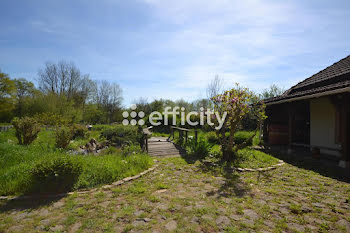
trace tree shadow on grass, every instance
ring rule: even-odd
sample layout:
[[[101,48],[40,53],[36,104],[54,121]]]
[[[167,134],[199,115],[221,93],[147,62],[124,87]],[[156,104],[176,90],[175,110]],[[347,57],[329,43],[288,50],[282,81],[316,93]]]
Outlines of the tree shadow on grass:
[[[59,195],[61,196],[34,196],[32,197],[20,196],[17,198],[12,199],[8,200],[0,200],[0,213],[2,213],[10,211],[16,211],[31,210],[39,208],[45,206],[47,206],[55,202],[56,202],[65,197],[64,195]]]
[[[233,197],[231,196],[239,197],[243,197],[247,195],[252,195],[252,190],[250,186],[245,182],[241,178],[240,174],[237,172],[232,170],[231,165],[226,165],[225,161],[218,161],[214,163],[207,162],[203,160],[199,168],[204,172],[209,172],[215,175],[217,180],[220,185],[219,189],[215,191],[211,191],[206,194],[209,196],[217,196],[218,198],[223,197]]]
[[[292,155],[288,155],[279,150],[266,148],[260,150],[282,160],[287,163],[302,169],[311,170],[321,175],[341,181],[345,182],[350,183],[350,169],[344,169],[339,167],[337,161],[333,161],[328,159],[320,158],[322,159],[315,159],[310,156],[310,152],[306,152],[305,150],[295,150]]]
[[[209,173],[213,174],[218,179],[220,179],[219,184],[220,182],[220,188],[216,191],[211,191],[206,194],[209,196],[217,196],[218,198],[223,197],[233,197],[231,196],[239,197],[243,197],[247,195],[252,195],[252,191],[250,186],[243,181],[238,173],[231,168],[232,164],[227,165],[224,160],[218,160],[214,162],[212,161],[207,161],[207,158],[205,157],[192,156],[186,153],[181,153],[181,157],[189,164],[193,164],[199,161],[200,163],[199,168],[202,172]],[[181,146],[174,144],[179,150],[183,150]]]

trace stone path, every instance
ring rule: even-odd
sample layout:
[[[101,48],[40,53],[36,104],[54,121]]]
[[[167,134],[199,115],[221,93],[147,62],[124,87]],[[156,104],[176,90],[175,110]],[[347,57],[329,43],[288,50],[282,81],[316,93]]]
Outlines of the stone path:
[[[163,157],[168,156],[166,157],[173,156],[180,156],[185,154],[185,151],[182,149],[178,147],[173,143],[170,141],[168,141],[166,137],[153,137],[148,140],[148,153],[152,156],[156,156]]]
[[[52,200],[24,200],[12,202],[0,201],[0,232],[171,232],[175,231],[180,232],[350,232],[350,184],[326,177],[312,171],[303,169],[287,164],[277,169],[264,173],[249,173],[227,174],[218,169],[205,168],[200,162],[190,163],[180,157],[160,159],[158,169],[136,180],[115,188],[100,190],[87,194],[74,194],[68,197]]]

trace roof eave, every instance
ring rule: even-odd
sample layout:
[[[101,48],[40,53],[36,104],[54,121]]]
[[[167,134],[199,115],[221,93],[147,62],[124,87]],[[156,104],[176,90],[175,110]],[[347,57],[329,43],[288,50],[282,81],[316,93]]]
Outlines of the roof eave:
[[[344,87],[346,88],[342,88],[334,90],[326,91],[318,93],[307,95],[301,96],[285,99],[278,100],[266,103],[265,104],[266,106],[279,104],[284,103],[293,102],[295,101],[309,99],[316,98],[329,95],[342,93],[346,92],[350,92],[350,87]]]

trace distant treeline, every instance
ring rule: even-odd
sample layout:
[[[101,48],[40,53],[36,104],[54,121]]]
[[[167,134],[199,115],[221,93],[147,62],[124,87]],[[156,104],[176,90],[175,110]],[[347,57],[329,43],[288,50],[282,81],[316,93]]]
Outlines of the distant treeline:
[[[122,89],[118,84],[105,81],[95,81],[90,78],[89,74],[82,74],[80,70],[71,62],[62,61],[57,63],[53,63],[47,62],[38,72],[38,87],[24,78],[12,78],[0,70],[0,122],[9,123],[14,117],[37,116],[46,118],[50,116],[57,118],[63,118],[70,122],[75,123],[108,124],[116,122],[122,122],[123,118],[122,113],[124,110],[122,103],[123,99],[122,94]],[[136,112],[143,111],[147,117],[153,111],[157,111],[162,112],[165,107],[184,107],[187,111],[199,111],[201,107],[205,108],[211,108],[210,96],[219,93],[219,90],[226,90],[219,77],[215,77],[212,83],[208,85],[208,89],[209,97],[190,102],[181,99],[176,101],[165,99],[157,99],[150,102],[144,97],[134,101],[137,107]],[[264,98],[272,97],[282,93],[284,91],[275,85],[272,85],[269,89],[265,89],[260,96]]]
[[[31,82],[23,78],[11,78],[0,70],[0,122],[10,122],[14,117],[37,116],[47,113],[69,119],[70,121],[76,122],[108,123],[120,120],[121,116],[122,90],[118,84],[105,81],[93,81],[88,74],[81,74],[80,70],[72,63],[61,61],[56,64],[48,62],[38,73],[38,80],[39,86],[37,87]]]

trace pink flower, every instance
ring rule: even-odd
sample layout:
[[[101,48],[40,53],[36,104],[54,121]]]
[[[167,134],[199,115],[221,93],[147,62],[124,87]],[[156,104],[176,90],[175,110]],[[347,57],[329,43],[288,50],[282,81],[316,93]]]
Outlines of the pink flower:
[[[238,100],[237,96],[236,98],[235,96],[232,100],[231,98],[231,103],[236,103]]]

